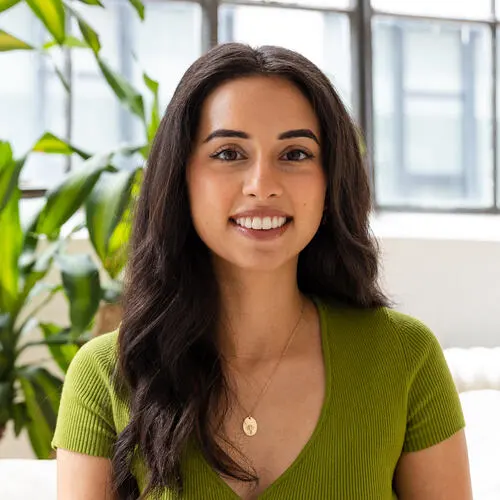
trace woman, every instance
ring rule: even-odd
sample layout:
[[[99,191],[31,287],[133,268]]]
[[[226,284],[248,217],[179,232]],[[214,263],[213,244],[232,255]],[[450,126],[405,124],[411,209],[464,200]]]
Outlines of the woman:
[[[78,353],[67,374],[53,446],[58,448],[59,499],[149,498],[220,499],[342,499],[467,500],[471,498],[463,418],[457,394],[437,340],[419,321],[387,309],[387,300],[377,285],[377,251],[369,233],[370,194],[355,127],[328,79],[306,58],[277,46],[254,49],[238,44],[225,44],[212,49],[189,68],[173,96],[152,148],[137,209],[124,303],[125,314],[119,330],[90,341]]]

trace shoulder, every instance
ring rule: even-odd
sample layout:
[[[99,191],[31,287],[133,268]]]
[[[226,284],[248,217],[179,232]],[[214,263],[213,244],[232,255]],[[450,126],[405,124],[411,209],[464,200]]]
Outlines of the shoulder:
[[[118,330],[117,330],[103,334],[93,338],[87,342],[81,347],[76,356],[85,357],[91,356],[101,363],[111,362],[116,359],[117,348],[118,344]]]
[[[65,386],[71,386],[77,391],[79,387],[83,390],[88,389],[89,384],[112,390],[111,384],[112,376],[116,367],[118,340],[118,330],[101,335],[90,340],[81,347],[71,362],[65,378]]]
[[[63,448],[67,450],[94,456],[110,457],[113,443],[115,439],[117,426],[113,409],[117,402],[117,394],[113,376],[116,362],[118,332],[112,332],[92,339],[81,347],[71,362],[65,377],[60,403],[56,427],[52,442],[53,448]]]
[[[438,339],[428,326],[418,319],[411,316],[386,307],[381,307],[366,309],[361,309],[327,300],[321,300],[318,304],[322,312],[323,320],[333,339],[356,344],[358,349],[368,348],[373,353],[380,353],[386,356],[401,357],[405,364],[407,370],[412,371],[429,355],[439,355],[442,351]]]
[[[390,309],[384,308],[384,313],[387,317],[387,321],[392,325],[392,331],[394,336],[400,343],[404,352],[408,364],[412,366],[419,363],[419,361],[426,358],[430,355],[437,352],[442,352],[440,344],[436,336],[429,327],[419,320],[411,316]]]

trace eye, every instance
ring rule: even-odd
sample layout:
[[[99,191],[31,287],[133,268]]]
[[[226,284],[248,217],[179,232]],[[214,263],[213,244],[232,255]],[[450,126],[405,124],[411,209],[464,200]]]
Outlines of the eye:
[[[210,158],[217,159],[222,161],[231,162],[241,160],[245,157],[238,151],[234,149],[230,148],[225,148],[225,149],[218,151],[210,156]]]
[[[298,162],[313,158],[315,156],[310,153],[307,152],[300,149],[294,149],[285,153],[281,158],[283,159],[284,157],[285,161],[287,161]]]

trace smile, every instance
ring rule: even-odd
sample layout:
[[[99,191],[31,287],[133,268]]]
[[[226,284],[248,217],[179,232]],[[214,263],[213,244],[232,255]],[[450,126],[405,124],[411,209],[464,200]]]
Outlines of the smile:
[[[277,229],[285,225],[287,221],[287,218],[282,216],[280,217],[276,216],[272,217],[243,217],[232,220],[239,226],[247,229],[260,230],[268,230]]]
[[[289,228],[293,219],[291,217],[279,216],[265,216],[263,217],[239,217],[230,219],[231,225],[243,236],[252,240],[259,241],[272,241],[282,236]]]

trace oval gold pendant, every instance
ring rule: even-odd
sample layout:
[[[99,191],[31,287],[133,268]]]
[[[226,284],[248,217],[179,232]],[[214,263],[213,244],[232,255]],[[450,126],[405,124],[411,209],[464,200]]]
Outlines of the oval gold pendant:
[[[246,418],[245,419],[243,423],[243,430],[246,435],[250,437],[255,435],[257,432],[258,427],[256,420],[252,417],[250,416]]]

